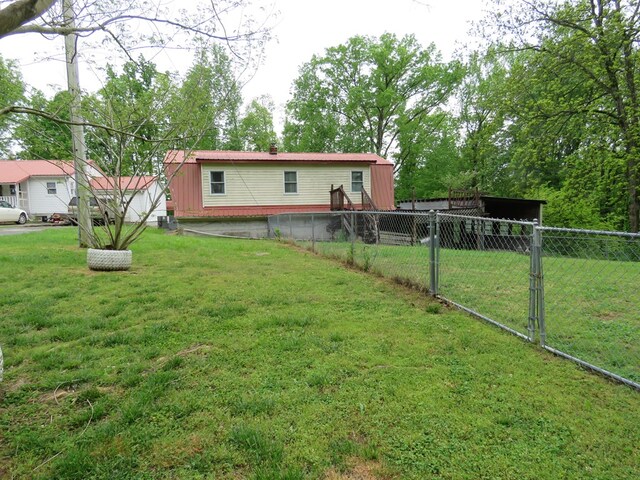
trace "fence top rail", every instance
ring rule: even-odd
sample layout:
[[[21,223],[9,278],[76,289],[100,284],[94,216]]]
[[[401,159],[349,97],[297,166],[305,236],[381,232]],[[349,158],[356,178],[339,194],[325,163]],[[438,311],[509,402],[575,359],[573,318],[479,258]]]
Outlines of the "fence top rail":
[[[536,226],[538,223],[531,221],[515,220],[498,218],[488,217],[472,216],[453,214],[444,213],[438,212],[437,215],[439,217],[452,218],[450,219],[459,218],[481,221],[492,222],[499,222],[503,223],[530,226]]]
[[[393,210],[389,211],[385,210],[347,210],[331,211],[323,210],[325,211],[303,212],[285,212],[269,215],[268,218],[283,216],[299,216],[322,215],[334,216],[355,214],[358,215],[369,215],[373,214],[407,216],[428,216],[428,211],[397,211]]]
[[[285,212],[269,215],[268,218],[275,218],[277,217],[321,215],[334,216],[349,214],[360,215],[370,215],[374,214],[385,215],[409,217],[428,217],[432,212],[439,217],[455,219],[453,218],[492,222],[497,222],[527,226],[537,226],[536,222],[531,221],[515,220],[499,218],[474,216],[455,214],[451,214],[433,211],[418,210],[414,211],[402,210],[352,210],[330,211],[303,212]]]
[[[592,230],[584,229],[576,229],[556,227],[541,226],[537,228],[542,231],[551,232],[573,233],[582,234],[589,234],[610,236],[617,237],[631,238],[636,239],[640,239],[640,233],[634,233],[615,231]]]

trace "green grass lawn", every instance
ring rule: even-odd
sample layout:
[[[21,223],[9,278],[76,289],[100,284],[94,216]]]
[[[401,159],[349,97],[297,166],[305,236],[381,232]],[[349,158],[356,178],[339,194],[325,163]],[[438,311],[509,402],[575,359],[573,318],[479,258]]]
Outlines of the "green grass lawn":
[[[559,257],[543,257],[547,336],[548,345],[636,382],[640,382],[640,263]],[[528,255],[506,251],[482,251],[441,249],[439,261],[439,295],[495,320],[523,334],[527,335],[530,281],[530,259]],[[373,272],[429,289],[429,249],[424,246],[397,246],[356,244],[352,254],[349,241],[329,243],[315,243],[317,252],[347,261],[351,255],[354,263]]]
[[[0,387],[0,478],[111,479],[147,478],[360,479],[524,479],[634,479],[640,477],[640,395],[629,388],[608,381],[470,317],[432,303],[425,295],[282,243],[169,236],[153,229],[134,245],[134,266],[130,272],[98,273],[87,271],[84,252],[75,247],[75,231],[53,228],[47,232],[0,238],[0,340],[5,356],[5,375]]]

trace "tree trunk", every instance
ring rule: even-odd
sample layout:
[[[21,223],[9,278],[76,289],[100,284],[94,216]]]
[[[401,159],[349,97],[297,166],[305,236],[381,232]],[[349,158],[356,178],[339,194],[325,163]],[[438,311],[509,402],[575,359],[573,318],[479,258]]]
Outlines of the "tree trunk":
[[[640,200],[638,194],[638,183],[637,179],[638,175],[637,168],[637,163],[632,153],[627,162],[628,187],[629,201],[628,211],[629,215],[629,228],[632,233],[639,233],[640,213]]]

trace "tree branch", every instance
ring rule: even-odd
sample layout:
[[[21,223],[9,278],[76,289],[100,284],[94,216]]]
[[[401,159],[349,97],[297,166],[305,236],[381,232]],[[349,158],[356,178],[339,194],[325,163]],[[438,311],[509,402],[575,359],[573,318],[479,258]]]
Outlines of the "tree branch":
[[[153,140],[133,133],[128,132],[104,125],[84,121],[80,122],[65,120],[55,115],[39,110],[26,107],[13,106],[9,106],[0,109],[0,117],[12,113],[27,114],[34,115],[53,121],[57,123],[71,126],[72,125],[78,125],[86,127],[90,127],[104,130],[110,133],[124,135],[143,141],[158,143],[159,142],[165,142],[172,139]]]
[[[0,11],[0,38],[11,34],[25,24],[43,15],[57,0],[18,0]]]

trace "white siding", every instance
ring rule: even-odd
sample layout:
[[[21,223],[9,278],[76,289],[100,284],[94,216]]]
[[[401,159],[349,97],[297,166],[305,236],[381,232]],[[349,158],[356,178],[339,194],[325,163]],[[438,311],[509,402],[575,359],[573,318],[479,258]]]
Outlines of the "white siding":
[[[220,164],[222,165],[206,164],[202,166],[202,180],[203,206],[256,206],[279,205],[305,205],[328,204],[330,200],[329,192],[332,184],[336,187],[343,185],[347,194],[354,203],[361,203],[360,192],[351,192],[351,171],[363,171],[364,189],[371,193],[369,165],[282,165]],[[210,171],[223,171],[225,175],[225,194],[211,194]],[[284,171],[297,171],[298,194],[284,194]]]
[[[160,192],[160,188],[157,182],[154,182],[146,189],[136,192],[128,209],[125,221],[132,222],[138,222],[144,214],[149,210],[153,201]],[[166,216],[166,199],[163,194],[158,206],[147,219],[147,224],[156,224],[158,216]]]
[[[54,213],[59,213],[63,214],[67,213],[68,208],[68,204],[72,196],[72,182],[70,177],[32,177],[25,183],[28,183],[28,212],[30,216],[48,216]],[[56,186],[56,194],[49,194],[47,190],[47,182],[55,182]]]

